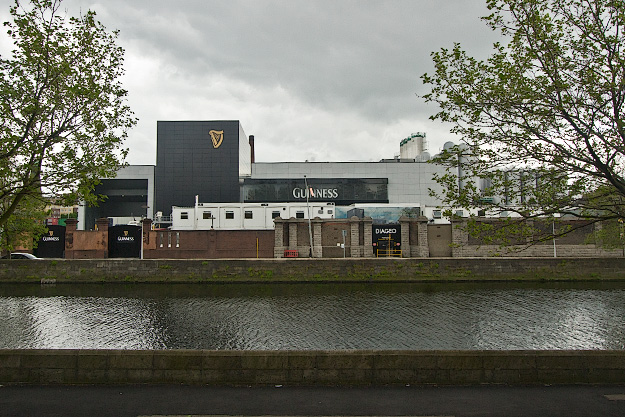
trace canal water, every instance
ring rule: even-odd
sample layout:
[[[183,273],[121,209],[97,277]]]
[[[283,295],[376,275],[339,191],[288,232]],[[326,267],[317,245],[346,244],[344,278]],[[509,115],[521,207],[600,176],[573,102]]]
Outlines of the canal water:
[[[163,349],[229,349],[233,350],[342,349],[470,349],[506,350],[511,349],[625,349],[625,283],[613,284],[522,285],[516,284],[369,284],[207,285],[157,284],[123,285],[118,284],[41,286],[37,285],[0,285],[0,348]]]

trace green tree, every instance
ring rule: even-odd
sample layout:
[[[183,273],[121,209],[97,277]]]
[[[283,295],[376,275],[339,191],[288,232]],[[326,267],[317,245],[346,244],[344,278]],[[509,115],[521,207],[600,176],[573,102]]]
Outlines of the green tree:
[[[49,212],[41,198],[35,198],[29,195],[23,198],[18,207],[8,219],[0,230],[0,247],[7,251],[12,251],[16,248],[21,247],[28,249],[32,248],[35,243],[35,238],[46,232],[45,220]]]
[[[443,152],[435,161],[449,167],[447,174],[436,177],[445,190],[440,196],[445,206],[481,209],[490,214],[512,212],[526,220],[569,215],[592,222],[625,218],[625,123],[623,119],[625,99],[625,2],[616,0],[486,0],[491,15],[482,18],[492,30],[500,32],[504,41],[494,44],[491,55],[484,61],[472,57],[456,43],[452,49],[442,49],[432,54],[435,72],[421,77],[432,90],[423,96],[426,102],[436,103],[441,110],[430,118],[452,124],[452,132],[459,135],[461,144]]]
[[[89,11],[77,17],[68,17],[61,11],[61,0],[31,0],[27,5],[17,0],[10,10],[12,21],[4,24],[15,48],[5,57],[0,57],[0,190],[0,229],[5,228],[18,211],[23,219],[25,208],[33,206],[32,202],[24,204],[25,199],[38,200],[44,204],[51,199],[72,203],[82,198],[91,203],[96,199],[91,193],[99,178],[111,177],[123,163],[128,151],[122,147],[128,131],[137,121],[126,103],[127,92],[122,86],[120,78],[123,74],[123,49],[116,44],[118,32],[110,32],[97,20],[94,11]],[[27,229],[27,222],[18,222]]]

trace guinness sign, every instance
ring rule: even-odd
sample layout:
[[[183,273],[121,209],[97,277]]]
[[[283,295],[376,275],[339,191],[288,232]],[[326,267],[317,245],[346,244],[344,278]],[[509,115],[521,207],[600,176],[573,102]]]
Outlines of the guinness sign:
[[[49,236],[44,236],[42,237],[42,241],[46,242],[50,242],[50,241],[54,242],[58,242],[60,241],[60,237],[58,236],[54,236],[54,234],[53,230],[48,230]]]
[[[43,235],[39,239],[37,246],[34,250],[34,254],[38,257],[43,258],[64,258],[65,242],[65,226],[57,225],[47,225],[48,232]]]
[[[141,226],[123,225],[109,226],[108,250],[109,250],[108,258],[125,258],[140,257],[141,243]]]
[[[292,194],[295,199],[303,199],[307,198],[324,199],[333,200],[338,199],[339,193],[337,188],[316,188],[310,187],[307,189],[297,187],[293,189]]]
[[[224,133],[223,129],[219,131],[215,130],[210,130],[209,133],[213,146],[215,149],[219,148],[223,141]]]
[[[135,240],[135,238],[133,236],[129,236],[129,232],[128,230],[124,230],[123,232],[124,236],[118,236],[117,239],[118,242],[134,242]]]

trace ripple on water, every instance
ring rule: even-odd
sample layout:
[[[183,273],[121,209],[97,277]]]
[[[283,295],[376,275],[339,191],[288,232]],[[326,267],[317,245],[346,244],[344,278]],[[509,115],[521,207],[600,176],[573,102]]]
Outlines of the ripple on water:
[[[349,291],[335,294],[311,294],[179,297],[169,298],[57,296],[45,297],[0,297],[0,348],[167,349],[444,349],[625,349],[625,290],[499,289],[476,289],[432,292]]]

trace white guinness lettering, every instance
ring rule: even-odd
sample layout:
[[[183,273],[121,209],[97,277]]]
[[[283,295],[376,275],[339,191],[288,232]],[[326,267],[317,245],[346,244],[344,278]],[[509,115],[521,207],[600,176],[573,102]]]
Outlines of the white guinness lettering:
[[[134,241],[134,237],[130,236],[120,236],[116,239],[121,242],[121,241],[125,241],[129,242]]]
[[[42,241],[60,241],[60,238],[57,236],[43,236],[42,239]]]
[[[376,228],[376,234],[393,234],[397,233],[397,229],[393,228],[382,229]]]
[[[305,199],[307,196],[311,198],[336,199],[339,197],[338,188],[319,188],[315,189],[311,187],[307,190],[302,188],[294,188],[292,193],[294,198],[299,199]]]

